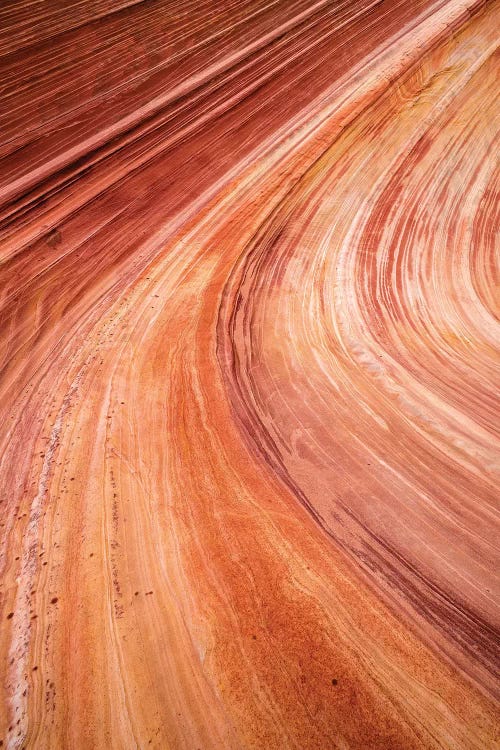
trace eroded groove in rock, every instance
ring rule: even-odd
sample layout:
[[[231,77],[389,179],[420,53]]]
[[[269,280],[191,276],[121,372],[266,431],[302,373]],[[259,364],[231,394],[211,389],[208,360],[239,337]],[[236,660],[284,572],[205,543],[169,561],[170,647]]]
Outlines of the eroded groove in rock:
[[[498,742],[499,255],[498,250],[498,2],[369,1],[211,2],[6,2],[0,11],[0,291],[1,653],[3,690],[0,714],[0,740],[9,748],[466,748],[484,749]]]

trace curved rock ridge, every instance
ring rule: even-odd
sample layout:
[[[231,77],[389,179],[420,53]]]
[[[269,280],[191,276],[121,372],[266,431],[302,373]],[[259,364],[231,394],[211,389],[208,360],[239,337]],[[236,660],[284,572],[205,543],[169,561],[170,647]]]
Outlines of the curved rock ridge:
[[[93,3],[7,0],[0,9],[0,291],[1,663],[0,746],[14,748],[288,749],[469,750],[499,747],[499,405],[500,321],[498,48],[500,1],[360,0],[233,1],[97,0]]]

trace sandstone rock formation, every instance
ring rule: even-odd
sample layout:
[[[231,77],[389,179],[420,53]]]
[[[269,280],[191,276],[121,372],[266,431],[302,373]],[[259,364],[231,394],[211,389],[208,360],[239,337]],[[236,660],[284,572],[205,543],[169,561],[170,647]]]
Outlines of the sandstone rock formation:
[[[0,743],[9,748],[150,748],[184,750],[344,750],[475,749],[498,748],[499,371],[500,319],[498,54],[500,3],[450,0],[122,1],[6,0],[0,9],[0,305],[1,662]]]

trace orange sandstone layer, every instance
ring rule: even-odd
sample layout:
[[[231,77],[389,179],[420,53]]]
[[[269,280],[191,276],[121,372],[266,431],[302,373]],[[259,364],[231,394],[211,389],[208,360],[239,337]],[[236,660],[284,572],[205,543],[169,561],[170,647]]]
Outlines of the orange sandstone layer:
[[[498,2],[325,2],[51,2],[5,2],[0,11],[0,278],[1,666],[0,741],[8,748],[332,748],[490,748],[498,746],[499,265],[498,240]]]

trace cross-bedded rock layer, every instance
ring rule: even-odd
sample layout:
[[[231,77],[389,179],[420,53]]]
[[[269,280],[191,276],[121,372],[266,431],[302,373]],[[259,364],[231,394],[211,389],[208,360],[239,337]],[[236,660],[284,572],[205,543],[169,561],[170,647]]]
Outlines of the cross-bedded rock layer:
[[[498,666],[499,277],[498,228],[498,2],[303,1],[277,2],[51,2],[5,2],[0,10],[0,279],[1,665],[0,741],[9,748],[345,749],[488,748],[497,746]]]

